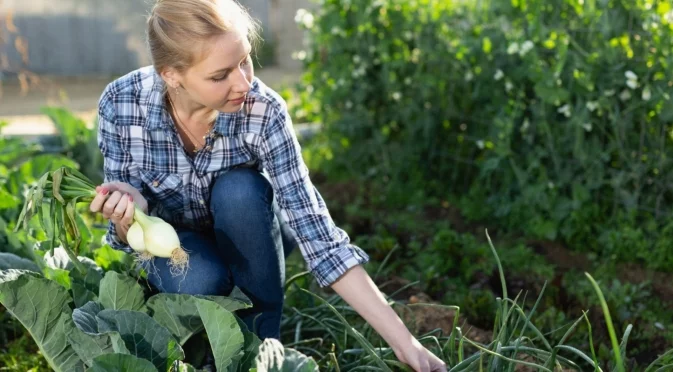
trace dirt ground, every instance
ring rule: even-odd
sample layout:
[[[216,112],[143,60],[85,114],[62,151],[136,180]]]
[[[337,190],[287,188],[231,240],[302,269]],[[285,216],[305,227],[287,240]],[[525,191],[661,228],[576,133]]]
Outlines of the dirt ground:
[[[0,81],[0,122],[6,121],[9,125],[0,130],[1,135],[20,135],[29,136],[54,134],[55,130],[49,119],[40,113],[40,108],[47,105],[65,106],[89,123],[95,118],[97,102],[104,88],[115,77],[79,77],[75,78],[41,77],[35,85],[31,83],[28,91],[23,91],[18,81]],[[275,89],[279,89],[285,84],[290,84],[299,80],[300,72],[269,67],[256,71],[256,75],[268,85]]]

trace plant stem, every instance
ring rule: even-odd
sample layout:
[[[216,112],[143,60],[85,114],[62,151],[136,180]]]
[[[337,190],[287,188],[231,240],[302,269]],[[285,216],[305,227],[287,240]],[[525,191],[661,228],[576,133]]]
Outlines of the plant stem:
[[[615,357],[615,363],[617,368],[619,372],[625,372],[625,370],[621,356],[621,354],[614,327],[608,307],[602,292],[600,288],[596,282],[593,278],[589,273],[584,273],[589,279],[595,290],[598,295],[604,315],[613,348],[613,350]]]

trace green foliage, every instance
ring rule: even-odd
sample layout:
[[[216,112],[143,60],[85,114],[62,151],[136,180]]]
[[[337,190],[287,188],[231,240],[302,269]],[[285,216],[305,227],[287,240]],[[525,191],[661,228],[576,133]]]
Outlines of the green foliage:
[[[52,370],[44,358],[39,351],[30,335],[27,332],[20,337],[8,343],[0,343],[0,367],[0,371],[7,372],[51,372]]]
[[[30,334],[50,367],[57,371],[112,370],[133,370],[164,371],[185,358],[183,347],[191,337],[205,331],[214,354],[218,370],[248,371],[264,359],[268,349],[233,312],[251,306],[251,302],[237,289],[228,297],[160,294],[147,295],[148,291],[138,282],[138,278],[112,271],[102,274],[103,270],[91,260],[84,257],[77,258],[90,270],[84,277],[75,269],[64,249],[59,248],[54,257],[45,257],[43,273],[59,270],[65,273],[68,285],[59,280],[50,280],[39,272],[12,268],[0,271],[0,302],[12,316],[19,320]],[[281,357],[272,358],[275,364],[268,365],[283,371],[295,370],[300,367],[308,371],[314,361],[293,350],[280,346]],[[85,290],[93,292],[87,302],[79,301],[75,283]],[[12,262],[23,264],[17,257]],[[19,362],[11,362],[15,367]]]
[[[311,22],[302,21],[310,36],[300,97],[295,113],[302,117],[319,119],[325,127],[322,169],[334,169],[374,181],[388,191],[387,203],[404,204],[421,189],[424,195],[444,197],[456,194],[468,217],[486,219],[532,237],[562,239],[575,246],[601,253],[603,245],[620,260],[642,260],[652,267],[670,270],[673,251],[664,249],[669,238],[661,232],[671,211],[672,156],[673,82],[673,21],[670,2],[653,0],[629,1],[524,0],[471,2],[379,0],[325,1]],[[641,230],[621,231],[626,224],[650,226]]]
[[[62,152],[80,166],[80,171],[97,184],[103,183],[103,158],[98,146],[97,137],[97,121],[89,125],[66,109],[61,107],[45,107],[40,111],[51,119],[60,136],[60,148]]]

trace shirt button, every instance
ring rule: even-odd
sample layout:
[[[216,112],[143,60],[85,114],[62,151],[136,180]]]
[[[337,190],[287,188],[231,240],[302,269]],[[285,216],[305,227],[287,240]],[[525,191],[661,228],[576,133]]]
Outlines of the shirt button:
[[[159,183],[156,179],[153,183],[154,188],[155,187],[158,187],[159,185]]]
[[[205,201],[202,199],[200,201],[199,199],[199,203],[202,205],[205,205]]]
[[[212,147],[209,145],[205,147],[206,152],[207,151],[211,151]]]

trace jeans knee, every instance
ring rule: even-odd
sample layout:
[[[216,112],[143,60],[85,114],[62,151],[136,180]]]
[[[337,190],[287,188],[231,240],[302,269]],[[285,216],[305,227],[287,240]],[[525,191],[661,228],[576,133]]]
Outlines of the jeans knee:
[[[211,201],[210,205],[211,211],[214,215],[220,211],[242,211],[261,210],[265,211],[272,210],[273,196],[273,189],[269,181],[258,171],[254,169],[244,168],[239,168],[228,171],[217,178],[211,192]]]

